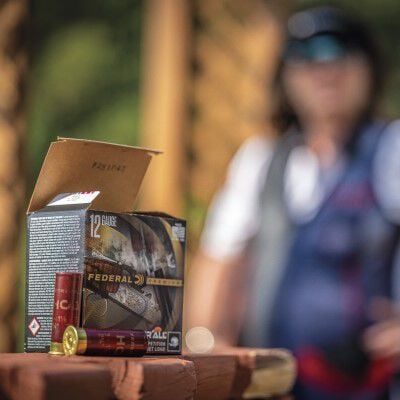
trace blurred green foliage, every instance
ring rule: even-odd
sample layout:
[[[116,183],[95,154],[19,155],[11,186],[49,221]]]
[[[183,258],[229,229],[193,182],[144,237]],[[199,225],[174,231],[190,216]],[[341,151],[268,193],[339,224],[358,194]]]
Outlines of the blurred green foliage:
[[[28,157],[30,176],[30,186],[34,183],[50,141],[59,136],[86,138],[131,144],[137,143],[138,133],[138,103],[142,9],[143,0],[77,0],[59,1],[33,0],[31,4],[31,39],[30,43],[31,61],[28,94]]]
[[[298,0],[293,2],[295,7],[304,7],[318,5],[336,5],[342,7],[360,18],[367,23],[375,36],[383,57],[384,75],[384,81],[385,85],[380,108],[383,114],[388,117],[394,118],[400,116],[400,29],[397,18],[400,13],[400,2],[397,0],[381,0],[383,1],[369,0],[358,1],[350,0],[333,0],[329,1],[315,0]]]

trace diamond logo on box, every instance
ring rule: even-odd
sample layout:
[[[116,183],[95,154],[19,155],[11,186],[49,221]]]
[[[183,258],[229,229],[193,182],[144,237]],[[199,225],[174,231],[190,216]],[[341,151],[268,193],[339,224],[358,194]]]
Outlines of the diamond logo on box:
[[[32,335],[35,337],[39,331],[41,327],[40,323],[39,322],[36,318],[37,317],[33,317],[31,321],[28,326],[28,328]]]

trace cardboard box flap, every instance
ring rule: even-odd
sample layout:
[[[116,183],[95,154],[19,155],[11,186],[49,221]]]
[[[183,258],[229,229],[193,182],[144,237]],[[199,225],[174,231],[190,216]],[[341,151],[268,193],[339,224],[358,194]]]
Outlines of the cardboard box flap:
[[[28,213],[39,210],[44,207],[59,194],[66,193],[100,191],[100,193],[93,201],[90,209],[118,212],[130,211],[134,210],[134,204],[142,181],[152,157],[160,152],[148,149],[79,139],[60,138],[55,142],[51,143],[35,186],[28,209]]]

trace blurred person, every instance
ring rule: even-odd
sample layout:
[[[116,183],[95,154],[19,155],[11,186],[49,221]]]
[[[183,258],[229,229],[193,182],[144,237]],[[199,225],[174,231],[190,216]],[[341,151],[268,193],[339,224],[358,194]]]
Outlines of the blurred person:
[[[292,350],[298,360],[299,376],[294,392],[296,400],[365,399],[389,399],[389,384],[400,356],[400,324],[392,305],[400,298],[399,224],[400,220],[400,121],[386,121],[376,117],[376,105],[382,82],[382,66],[375,42],[364,24],[336,8],[318,7],[295,13],[288,21],[286,42],[276,79],[277,95],[280,99],[275,121],[281,135],[274,141],[262,135],[249,138],[238,151],[231,163],[224,186],[218,192],[209,211],[198,252],[189,275],[186,317],[187,327],[204,326],[211,330],[217,345],[240,345],[252,347],[282,347]]]

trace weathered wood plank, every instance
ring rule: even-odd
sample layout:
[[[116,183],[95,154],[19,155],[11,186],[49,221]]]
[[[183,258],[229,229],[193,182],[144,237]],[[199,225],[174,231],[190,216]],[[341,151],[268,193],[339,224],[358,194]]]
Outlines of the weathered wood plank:
[[[210,354],[206,355],[183,355],[184,359],[193,362],[196,374],[197,382],[197,387],[195,397],[196,400],[211,400],[226,399],[230,397],[231,389],[234,383],[236,372],[237,362],[235,356],[226,354],[222,355],[215,355]]]
[[[255,398],[258,393],[260,397],[280,395],[290,392],[294,384],[297,373],[297,367],[295,359],[290,352],[284,349],[267,349],[245,348],[223,348],[216,351],[217,354],[231,354],[236,356],[237,363],[235,379],[229,398],[239,399],[243,397],[248,398]]]
[[[196,390],[197,382],[194,364],[190,361],[181,359],[174,357],[151,357],[139,358],[117,357],[94,357],[73,356],[69,357],[61,357],[67,362],[77,364],[101,365],[109,370],[112,378],[112,387],[115,397],[120,400],[129,400],[172,399],[181,400],[193,398]]]
[[[48,400],[52,399],[63,400],[86,400],[90,398],[101,400],[109,400],[114,398],[111,388],[111,375],[108,369],[100,365],[88,364],[73,365],[64,359],[55,359],[45,354],[9,354],[0,356],[0,390],[1,398],[12,400],[21,400],[29,398],[29,400]]]
[[[269,389],[271,395],[289,391],[294,377],[295,365],[290,353],[278,350],[230,349],[221,349],[215,354],[198,355],[190,354],[173,357],[152,357],[138,358],[116,357],[88,357],[82,356],[56,357],[45,354],[0,354],[0,398],[7,400],[27,399],[31,400],[64,399],[82,400],[90,399],[151,400],[155,399],[176,400],[196,399],[200,400],[241,399],[251,383],[257,382],[260,372],[264,374],[261,378],[265,377],[265,368],[270,368]],[[276,372],[282,377],[285,372],[290,375],[285,379],[276,379]]]

